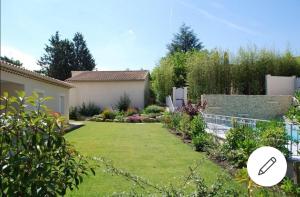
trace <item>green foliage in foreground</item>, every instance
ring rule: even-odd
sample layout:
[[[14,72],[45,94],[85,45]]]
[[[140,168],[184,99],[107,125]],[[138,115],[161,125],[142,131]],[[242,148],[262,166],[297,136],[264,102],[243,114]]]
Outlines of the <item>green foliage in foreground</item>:
[[[229,196],[235,197],[236,196],[245,196],[237,191],[235,188],[226,188],[225,185],[226,181],[229,181],[231,177],[224,173],[219,176],[212,185],[208,186],[205,181],[197,171],[197,169],[201,164],[201,162],[194,166],[189,168],[188,174],[181,178],[181,182],[180,186],[176,186],[171,183],[168,185],[163,185],[155,184],[150,181],[126,171],[117,168],[110,162],[102,158],[92,158],[98,163],[102,165],[104,164],[106,172],[110,173],[111,175],[123,177],[125,179],[132,182],[136,187],[129,192],[115,193],[114,196],[144,196],[148,195],[153,196],[158,196],[179,197],[183,196],[206,197]]]
[[[212,185],[225,170],[208,159],[204,153],[195,152],[189,145],[182,143],[182,141],[166,130],[161,124],[149,123],[140,124],[124,123],[114,123],[86,122],[85,126],[67,134],[66,135],[67,140],[71,143],[82,153],[91,157],[103,157],[114,162],[114,165],[121,169],[125,169],[130,172],[146,178],[152,183],[162,185],[166,185],[171,182],[175,185],[179,187],[183,176],[187,175],[189,167],[201,159],[201,164],[196,171],[204,180],[206,185]],[[114,192],[130,192],[133,184],[125,180],[122,177],[114,176],[104,173],[102,169],[97,169],[96,176],[86,177],[81,185],[79,190],[75,190],[66,194],[69,196],[105,196],[110,195]],[[246,189],[242,185],[238,184],[233,180],[228,180],[224,187],[227,189],[234,188],[239,191],[246,193]]]
[[[0,108],[1,112],[0,119],[0,186],[1,196],[51,196],[64,195],[67,189],[73,189],[79,185],[83,180],[83,176],[87,174],[89,170],[87,166],[87,162],[72,146],[68,144],[63,136],[63,119],[56,114],[49,114],[47,108],[42,104],[50,98],[39,98],[35,92],[32,96],[26,97],[24,92],[19,92],[17,97],[9,97],[7,93],[1,96],[1,103]]]
[[[245,167],[248,159],[251,153],[256,149],[262,146],[271,146],[278,149],[286,156],[288,156],[289,152],[286,146],[288,144],[289,136],[285,131],[284,124],[280,122],[272,122],[258,122],[256,128],[254,129],[245,125],[241,125],[235,124],[234,128],[231,128],[226,134],[226,138],[225,142],[222,147],[222,149],[228,161],[237,167]]]

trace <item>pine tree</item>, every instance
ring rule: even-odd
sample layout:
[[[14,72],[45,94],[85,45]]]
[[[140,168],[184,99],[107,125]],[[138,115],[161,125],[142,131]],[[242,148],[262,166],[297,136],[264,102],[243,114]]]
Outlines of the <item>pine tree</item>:
[[[75,64],[73,68],[73,70],[93,70],[95,67],[95,61],[87,47],[86,42],[84,39],[82,34],[77,32],[74,36],[73,40],[75,53]]]
[[[39,72],[51,77],[62,80],[64,80],[70,77],[71,75],[71,71],[74,64],[75,56],[74,51],[74,47],[73,43],[66,39],[62,40],[60,39],[59,32],[55,32],[57,33],[49,39],[50,44],[45,46],[45,51],[46,53],[42,56],[38,62],[38,64],[42,67],[40,71]]]
[[[203,44],[199,40],[192,29],[184,24],[180,27],[179,32],[180,33],[178,33],[174,35],[174,39],[172,40],[171,44],[167,45],[167,47],[169,51],[170,54],[172,54],[176,52],[182,52],[186,53],[186,52],[194,50],[200,50],[204,48]]]
[[[77,71],[84,70],[82,71],[89,70],[93,70],[95,67],[95,62],[87,46],[82,34],[76,33],[73,39],[73,42],[67,39],[60,40],[60,36],[58,31],[56,34],[52,36],[49,40],[49,45],[46,45],[45,49],[45,53],[40,59],[37,64],[41,66],[41,70],[37,71],[38,72],[57,79],[64,80],[71,77],[71,70]]]

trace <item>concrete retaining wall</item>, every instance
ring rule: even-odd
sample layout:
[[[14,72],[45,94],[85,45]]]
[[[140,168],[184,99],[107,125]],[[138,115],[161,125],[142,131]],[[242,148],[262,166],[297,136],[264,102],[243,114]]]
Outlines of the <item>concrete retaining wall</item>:
[[[207,113],[223,115],[232,116],[252,118],[259,119],[272,119],[280,117],[287,112],[288,108],[292,105],[292,96],[288,95],[227,95],[202,95],[201,97],[202,103],[205,99],[207,101],[208,105],[205,111]]]

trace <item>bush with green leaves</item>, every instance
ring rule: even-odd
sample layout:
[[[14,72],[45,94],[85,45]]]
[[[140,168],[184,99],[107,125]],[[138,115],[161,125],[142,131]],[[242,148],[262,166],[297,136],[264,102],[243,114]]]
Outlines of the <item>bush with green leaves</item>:
[[[184,137],[184,138],[191,139],[192,135],[191,137],[191,118],[188,114],[184,113],[182,113],[180,118],[179,127],[180,132],[182,132],[182,133]]]
[[[32,96],[26,97],[24,92],[18,92],[18,97],[9,96],[6,92],[1,97],[0,108],[1,112],[0,119],[0,162],[1,176],[0,180],[1,196],[51,196],[64,195],[68,189],[78,188],[78,186],[83,180],[83,176],[89,173],[88,161],[78,153],[64,138],[64,131],[63,118],[56,113],[51,114],[44,104],[49,98],[41,98],[34,92]]]
[[[69,118],[73,120],[81,120],[85,118],[83,117],[90,117],[96,115],[97,115],[101,112],[101,108],[96,105],[97,104],[92,103],[88,103],[87,105],[83,102],[81,106],[70,107],[69,112]]]
[[[118,110],[119,111],[125,111],[123,112],[127,111],[130,106],[131,102],[130,98],[129,97],[125,92],[123,95],[124,96],[121,96],[116,106],[116,107]]]
[[[147,114],[151,114],[151,113],[155,114],[164,112],[164,107],[163,107],[156,105],[151,105],[147,106],[144,110],[144,113]]]
[[[196,117],[195,115],[191,122],[190,130],[191,130],[192,137],[197,136],[201,134],[202,134],[206,133],[205,128],[206,128],[206,124],[202,116],[203,115],[197,115]]]
[[[194,146],[196,151],[205,151],[209,149],[210,148],[212,148],[213,144],[213,138],[212,134],[206,133],[202,133],[192,137],[192,142]]]
[[[270,122],[264,122],[258,123],[257,128],[257,129],[259,133],[260,144],[263,146],[270,146],[275,148],[281,151],[285,156],[289,156],[289,151],[287,147],[286,146],[289,142],[289,138],[290,138],[285,129],[284,123],[280,122],[272,121]]]
[[[226,138],[225,142],[222,147],[223,150],[226,157],[229,161],[231,163],[237,167],[244,167],[250,155],[259,145],[259,139],[256,131],[250,127],[243,125],[239,125],[235,124],[235,127],[231,128],[226,134]]]
[[[117,114],[112,110],[108,108],[104,109],[104,110],[101,115],[103,116],[104,120],[108,120],[106,119],[113,120],[116,116]]]
[[[78,107],[70,107],[69,112],[69,119],[74,120],[81,120],[81,115],[80,115]]]
[[[292,196],[300,196],[300,186],[298,186],[295,184],[294,183],[291,179],[287,178],[285,178],[282,182],[281,186],[280,187],[287,195]]]
[[[78,110],[79,110],[80,115],[90,117],[94,115],[96,115],[100,113],[101,112],[101,108],[96,105],[97,104],[91,103],[91,102],[87,104],[87,105],[83,102],[81,106],[80,106]]]
[[[179,125],[180,123],[181,117],[181,113],[177,112],[172,112],[174,113],[169,113],[169,116],[170,122],[168,126],[168,128],[173,129],[177,131],[181,130],[180,129]]]
[[[283,122],[271,121],[265,121],[263,122],[257,122],[256,128],[252,128],[245,125],[239,125],[234,122],[234,127],[230,129],[226,135],[226,139],[224,144],[223,144],[222,148],[228,160],[232,163],[238,167],[244,167],[246,164],[248,158],[253,151],[257,148],[261,146],[271,146],[278,149],[286,155],[284,156],[288,156],[289,152],[286,146],[288,143],[289,137],[285,130]]]
[[[131,116],[135,114],[138,114],[138,110],[134,108],[130,107],[129,107],[126,112],[126,114],[125,112],[126,116]]]

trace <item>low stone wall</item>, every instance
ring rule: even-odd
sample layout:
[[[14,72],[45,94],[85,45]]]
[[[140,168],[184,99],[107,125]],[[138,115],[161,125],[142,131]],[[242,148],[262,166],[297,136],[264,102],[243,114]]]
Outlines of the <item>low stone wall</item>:
[[[208,104],[206,110],[205,108],[205,113],[217,114],[222,115],[242,117],[252,118],[259,119],[272,119],[280,117],[287,112],[288,108],[292,105],[292,96],[288,95],[202,95],[201,98],[202,102],[206,100]]]

